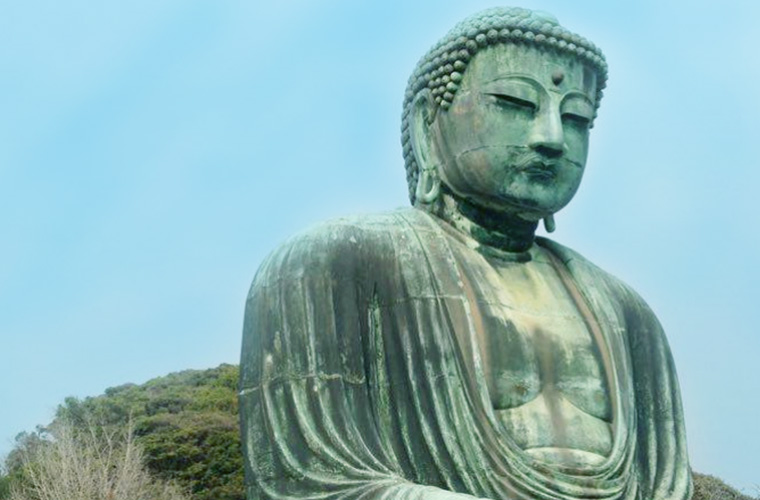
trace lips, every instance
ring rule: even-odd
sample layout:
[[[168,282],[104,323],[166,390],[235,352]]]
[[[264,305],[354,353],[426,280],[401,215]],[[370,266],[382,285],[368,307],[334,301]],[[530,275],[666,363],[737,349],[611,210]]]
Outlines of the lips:
[[[532,162],[521,170],[532,178],[543,180],[553,180],[557,175],[557,163],[547,163],[538,161],[540,162]]]

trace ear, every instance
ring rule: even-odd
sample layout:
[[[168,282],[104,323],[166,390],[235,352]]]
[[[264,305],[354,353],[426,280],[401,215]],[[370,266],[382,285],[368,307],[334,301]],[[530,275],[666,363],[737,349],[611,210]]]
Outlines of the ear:
[[[438,197],[440,190],[440,181],[438,173],[438,163],[435,159],[436,155],[431,127],[435,114],[435,106],[429,89],[422,89],[415,97],[412,103],[412,109],[410,119],[410,137],[412,149],[418,168],[418,176],[415,197],[416,201],[427,204],[433,203]]]
[[[432,142],[431,125],[433,121],[435,110],[430,89],[423,89],[417,93],[412,102],[412,110],[410,118],[410,137],[412,149],[416,162],[420,170],[428,170],[435,166],[431,164],[432,160]]]

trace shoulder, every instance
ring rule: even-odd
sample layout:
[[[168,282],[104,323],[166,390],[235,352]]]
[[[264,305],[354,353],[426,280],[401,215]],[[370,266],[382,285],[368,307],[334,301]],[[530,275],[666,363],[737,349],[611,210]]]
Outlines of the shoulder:
[[[593,263],[576,251],[547,238],[537,238],[538,244],[549,251],[561,260],[574,278],[586,289],[591,288],[597,293],[601,294],[614,301],[623,311],[627,315],[632,312],[654,316],[649,307],[644,300],[635,290],[622,280]]]
[[[550,239],[539,236],[536,240],[539,246],[549,251],[556,257],[570,270],[572,274],[581,273],[592,275],[599,280],[628,288],[624,282],[587,259],[578,252],[570,248]]]
[[[344,276],[353,274],[369,267],[377,267],[394,260],[400,242],[408,238],[426,224],[425,219],[427,215],[413,208],[409,208],[380,213],[342,217],[326,221],[294,235],[273,250],[262,263],[253,282],[252,289],[258,286],[264,286],[269,282],[287,277],[301,276],[312,273],[318,273]]]

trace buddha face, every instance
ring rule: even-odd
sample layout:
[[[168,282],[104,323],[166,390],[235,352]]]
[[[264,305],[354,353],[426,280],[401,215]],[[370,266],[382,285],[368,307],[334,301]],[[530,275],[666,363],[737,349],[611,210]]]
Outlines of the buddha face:
[[[469,63],[449,109],[437,113],[431,128],[433,145],[438,161],[440,178],[453,192],[477,205],[493,210],[510,212],[528,220],[537,220],[558,211],[569,202],[579,187],[586,162],[589,130],[595,112],[596,76],[592,69],[579,60],[532,46],[507,44],[487,47],[478,52]]]

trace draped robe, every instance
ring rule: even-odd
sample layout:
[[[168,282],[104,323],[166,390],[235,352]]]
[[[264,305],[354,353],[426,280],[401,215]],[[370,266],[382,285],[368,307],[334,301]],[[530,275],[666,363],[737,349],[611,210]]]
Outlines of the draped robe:
[[[692,495],[679,390],[672,358],[660,324],[643,300],[632,289],[570,250],[542,237],[535,241],[554,256],[597,330],[607,356],[613,413],[613,450],[605,461],[597,466],[572,467],[543,463],[525,454],[502,428],[494,414],[477,346],[477,314],[467,282],[467,268],[451,251],[451,236],[441,229],[444,222],[418,209],[407,209],[385,214],[335,220],[289,240],[266,259],[255,277],[246,305],[241,368],[240,405],[248,500],[352,499],[415,499],[454,494],[501,500],[554,499],[686,500]],[[474,249],[472,259],[483,258]]]

